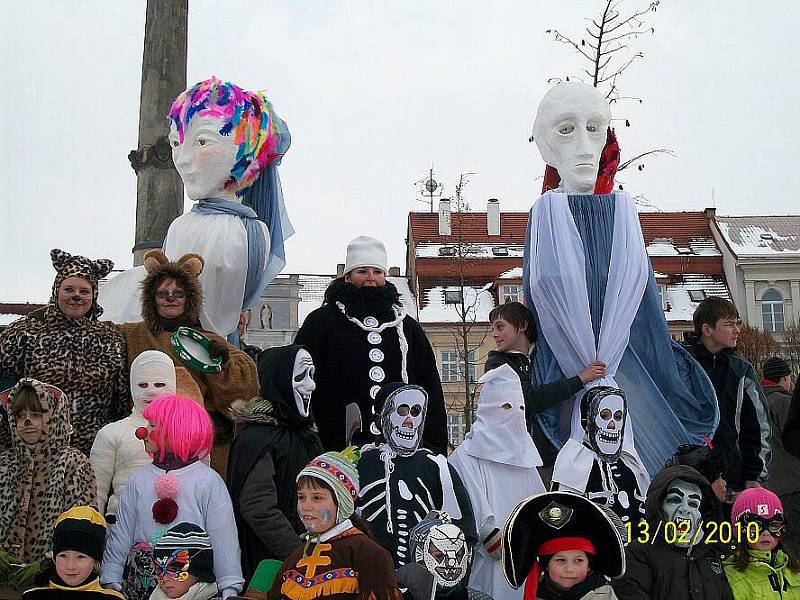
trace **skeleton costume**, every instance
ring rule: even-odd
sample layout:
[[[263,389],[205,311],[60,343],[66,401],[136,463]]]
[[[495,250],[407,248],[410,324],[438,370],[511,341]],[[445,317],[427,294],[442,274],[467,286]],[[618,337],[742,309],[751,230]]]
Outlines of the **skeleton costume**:
[[[471,552],[463,532],[458,526],[454,524],[446,513],[433,511],[415,527],[411,531],[410,551],[414,562],[406,564],[397,571],[398,582],[408,590],[407,595],[416,600],[492,600],[486,593],[467,587],[464,579],[469,569]]]
[[[597,386],[587,391],[581,401],[581,421],[585,434],[582,444],[570,438],[558,455],[554,469],[552,489],[571,491],[585,495],[591,500],[615,513],[624,522],[638,523],[644,516],[644,503],[650,479],[636,451],[623,446],[625,423],[628,415],[626,397],[622,390],[605,386]]]
[[[376,396],[374,404],[375,419],[370,429],[378,436],[375,443],[364,446],[358,466],[361,489],[358,506],[362,517],[370,522],[377,541],[390,552],[397,567],[413,561],[409,548],[410,531],[432,510],[444,510],[465,533],[468,543],[472,546],[477,538],[470,499],[459,475],[447,462],[445,457],[420,448],[427,409],[427,394],[421,387],[396,383],[384,385]]]
[[[505,364],[486,373],[479,381],[482,385],[475,422],[463,442],[447,460],[461,476],[472,503],[476,526],[482,544],[476,545],[475,558],[469,581],[472,587],[488,594],[496,600],[521,600],[522,591],[512,589],[504,579],[500,555],[500,530],[514,507],[526,497],[543,492],[545,488],[537,469],[543,462],[526,427],[525,405],[520,379],[512,367]]]

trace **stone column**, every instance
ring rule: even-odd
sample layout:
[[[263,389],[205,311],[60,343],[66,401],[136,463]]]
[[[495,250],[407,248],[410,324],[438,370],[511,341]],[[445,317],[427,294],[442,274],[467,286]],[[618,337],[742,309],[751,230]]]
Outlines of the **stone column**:
[[[171,160],[171,150],[167,137],[169,131],[166,118],[170,106],[175,97],[186,89],[187,28],[188,0],[147,0],[140,103],[138,149],[131,151],[128,157],[137,176],[137,201],[134,255],[134,265],[141,265],[145,250],[161,247],[170,223],[183,212],[183,184]]]
[[[800,325],[800,280],[790,280],[791,297],[792,309],[791,313],[793,322]],[[788,319],[786,319],[787,325],[789,324]]]
[[[745,280],[745,299],[747,310],[747,315],[743,322],[759,329],[764,327],[761,318],[760,306],[757,308],[755,294],[755,282]]]

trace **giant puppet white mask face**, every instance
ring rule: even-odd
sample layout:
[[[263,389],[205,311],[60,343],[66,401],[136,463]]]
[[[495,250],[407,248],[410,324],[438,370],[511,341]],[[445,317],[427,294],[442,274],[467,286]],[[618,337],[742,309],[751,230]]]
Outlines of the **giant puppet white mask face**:
[[[679,479],[674,479],[669,485],[661,507],[667,521],[675,523],[676,533],[674,545],[684,548],[693,545],[702,535],[700,528],[702,524],[701,518],[702,489],[695,484]]]
[[[598,386],[587,391],[582,401],[585,406],[585,418],[583,422],[585,432],[588,443],[601,460],[612,462],[617,460],[622,449],[624,434],[624,428],[627,416],[627,405],[623,390],[602,386]]]
[[[184,132],[184,139],[182,144],[174,123],[170,125],[169,141],[172,148],[173,161],[177,170],[183,181],[188,197],[195,201],[215,197],[238,202],[234,187],[226,189],[225,184],[231,180],[231,171],[237,161],[238,145],[234,143],[234,135],[222,135],[218,132],[225,124],[225,120],[217,117],[203,116],[196,116],[189,123]]]
[[[534,139],[544,161],[558,170],[565,192],[569,194],[590,194],[594,192],[601,153],[605,145],[611,114],[607,101],[597,89],[587,84],[576,82],[566,82],[555,86],[547,92],[538,107],[533,130]]]
[[[138,355],[131,364],[130,373],[130,388],[135,410],[140,413],[154,398],[167,394],[175,394],[177,389],[175,368],[172,359],[164,353],[156,350],[147,350]]]
[[[387,443],[397,455],[406,456],[412,454],[418,449],[421,444],[427,408],[427,394],[421,387],[409,385],[401,387],[388,396],[381,411],[381,430]]]
[[[292,388],[298,412],[301,417],[305,418],[309,416],[309,411],[311,396],[316,387],[313,377],[315,369],[311,355],[305,349],[301,349],[296,353],[293,371]]]

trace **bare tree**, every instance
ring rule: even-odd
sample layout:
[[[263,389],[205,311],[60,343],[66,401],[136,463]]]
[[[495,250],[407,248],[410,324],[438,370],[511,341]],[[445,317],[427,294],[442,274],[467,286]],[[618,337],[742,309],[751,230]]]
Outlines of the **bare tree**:
[[[741,328],[738,340],[737,347],[737,351],[751,363],[759,376],[761,375],[764,361],[770,357],[779,354],[782,349],[771,333],[762,330],[756,327],[746,325]]]
[[[784,351],[785,356],[791,367],[793,373],[797,376],[800,371],[800,325],[795,321],[785,327],[783,335],[783,342],[782,346]]]
[[[467,231],[462,214],[469,212],[470,206],[463,193],[472,173],[462,173],[455,187],[455,218],[451,219],[452,234],[455,239],[453,260],[454,268],[453,273],[456,290],[459,296],[458,301],[454,306],[459,320],[447,328],[453,337],[459,366],[459,379],[464,383],[464,406],[465,432],[470,430],[475,410],[475,382],[470,373],[470,366],[477,367],[478,357],[474,355],[482,345],[488,333],[486,327],[478,328],[478,308],[483,295],[491,293],[485,289],[478,289],[468,277],[469,266],[472,260],[477,257],[479,249],[467,240]]]
[[[602,12],[596,17],[587,20],[588,24],[580,38],[566,35],[557,29],[549,29],[545,32],[552,35],[555,41],[571,47],[589,65],[581,70],[590,80],[593,86],[604,92],[610,105],[624,100],[642,103],[642,98],[631,95],[624,95],[619,86],[619,80],[623,73],[636,62],[644,58],[644,54],[630,46],[631,42],[640,36],[654,34],[654,28],[646,24],[646,18],[657,10],[661,0],[653,0],[645,7],[624,13],[619,9],[624,0],[606,0]],[[640,172],[645,167],[641,161],[646,157],[661,154],[675,156],[674,151],[663,148],[657,148],[639,154],[621,163],[616,171],[620,172],[635,165]],[[631,126],[628,118],[624,119],[626,127]],[[548,81],[560,81],[560,78],[552,78]]]

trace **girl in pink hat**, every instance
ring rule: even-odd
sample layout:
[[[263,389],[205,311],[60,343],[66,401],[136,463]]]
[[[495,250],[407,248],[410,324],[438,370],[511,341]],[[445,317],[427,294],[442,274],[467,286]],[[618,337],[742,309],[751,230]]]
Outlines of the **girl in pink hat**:
[[[725,563],[725,571],[736,600],[755,599],[767,600],[772,598],[791,599],[800,599],[800,562],[782,548],[781,539],[786,527],[783,507],[777,495],[764,488],[749,488],[739,493],[732,509],[733,532],[741,534],[741,542]]]

